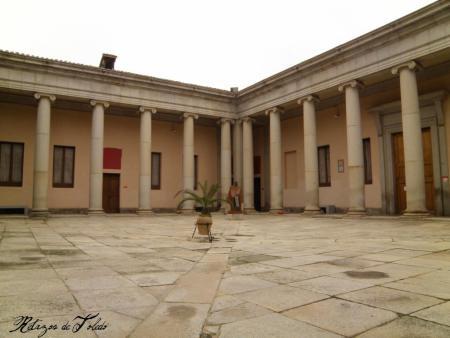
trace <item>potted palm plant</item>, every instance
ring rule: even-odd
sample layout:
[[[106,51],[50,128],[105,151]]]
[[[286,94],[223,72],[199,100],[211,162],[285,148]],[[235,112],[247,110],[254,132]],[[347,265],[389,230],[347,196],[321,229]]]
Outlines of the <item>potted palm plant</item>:
[[[212,223],[211,211],[216,207],[214,206],[219,202],[224,202],[228,203],[228,201],[217,197],[216,196],[220,188],[220,184],[213,184],[209,186],[207,181],[205,181],[204,184],[198,183],[200,189],[199,193],[189,189],[184,189],[179,191],[175,196],[175,197],[182,193],[185,194],[183,198],[179,203],[177,209],[181,208],[185,202],[189,201],[193,201],[196,206],[200,208],[200,213],[197,219],[196,224],[199,235],[208,235],[211,241],[212,238],[210,232],[213,221]],[[195,234],[195,228],[194,231]]]

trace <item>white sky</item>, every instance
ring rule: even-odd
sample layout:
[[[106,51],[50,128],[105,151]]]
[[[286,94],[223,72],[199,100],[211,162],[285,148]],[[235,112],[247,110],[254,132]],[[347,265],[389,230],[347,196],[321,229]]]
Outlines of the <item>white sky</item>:
[[[429,0],[269,0],[141,0],[2,0],[0,12],[0,49],[98,66],[102,52],[118,55],[115,69],[185,82],[225,89],[236,86],[241,89],[309,58],[379,27],[433,2]]]

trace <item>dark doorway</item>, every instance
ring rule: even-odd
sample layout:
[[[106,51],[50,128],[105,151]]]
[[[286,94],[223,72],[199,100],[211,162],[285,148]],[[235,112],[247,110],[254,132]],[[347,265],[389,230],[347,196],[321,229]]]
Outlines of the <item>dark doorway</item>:
[[[261,179],[258,175],[257,177],[254,177],[254,207],[256,211],[261,211]]]
[[[261,156],[254,156],[254,207],[256,211],[261,211]]]
[[[106,213],[120,213],[120,174],[108,174],[104,173],[103,176],[103,208]]]
[[[395,207],[396,213],[401,214],[406,208],[405,171],[403,132],[392,134],[393,156],[394,161],[395,203]],[[431,136],[431,132],[430,128],[424,128],[422,131],[422,138],[424,161],[424,168],[426,191],[426,207],[429,211],[433,212],[435,208],[434,203],[434,191],[433,168],[432,157]]]

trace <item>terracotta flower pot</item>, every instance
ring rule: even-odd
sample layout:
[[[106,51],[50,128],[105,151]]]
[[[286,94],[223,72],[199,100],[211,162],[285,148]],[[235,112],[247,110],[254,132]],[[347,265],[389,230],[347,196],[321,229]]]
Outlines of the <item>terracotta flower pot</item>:
[[[197,224],[198,233],[201,235],[209,235],[212,224],[212,220],[211,216],[207,215],[199,215],[197,219],[196,226]]]

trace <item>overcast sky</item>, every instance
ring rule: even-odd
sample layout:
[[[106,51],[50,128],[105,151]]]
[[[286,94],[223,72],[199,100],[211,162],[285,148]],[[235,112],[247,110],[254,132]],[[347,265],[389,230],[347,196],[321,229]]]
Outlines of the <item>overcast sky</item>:
[[[3,0],[0,13],[0,49],[20,52],[45,57],[98,66],[102,53],[117,54],[116,69],[185,82],[225,89],[236,86],[241,89],[287,68],[399,18],[433,2],[426,0],[270,0],[159,0],[120,0]]]

